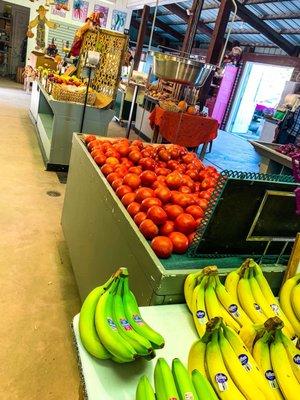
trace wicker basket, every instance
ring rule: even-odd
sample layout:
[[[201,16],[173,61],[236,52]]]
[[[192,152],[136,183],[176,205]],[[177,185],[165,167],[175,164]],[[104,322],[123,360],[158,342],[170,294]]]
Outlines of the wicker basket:
[[[179,113],[177,112],[180,112],[180,108],[173,102],[167,101],[160,101],[159,104],[159,106],[163,109],[167,111]]]
[[[73,92],[65,88],[63,85],[59,84],[53,84],[52,91],[52,96],[55,100],[62,101],[67,101],[72,102],[79,103],[83,104],[85,100],[85,92]],[[87,104],[90,105],[94,105],[96,98],[97,94],[93,92],[88,94]]]

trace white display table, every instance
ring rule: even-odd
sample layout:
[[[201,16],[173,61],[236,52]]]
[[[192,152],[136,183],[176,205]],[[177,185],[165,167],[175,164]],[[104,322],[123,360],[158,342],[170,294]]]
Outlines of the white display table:
[[[153,371],[158,357],[164,357],[170,364],[174,358],[178,357],[187,365],[188,354],[192,344],[198,337],[195,330],[193,320],[186,305],[173,305],[142,307],[140,309],[144,319],[165,338],[166,346],[162,349],[157,351],[157,358],[150,361],[142,359],[132,363],[118,364],[108,360],[101,361],[88,354],[81,344],[78,327],[79,315],[75,316],[73,322],[73,329],[78,355],[81,375],[84,393],[84,398],[90,400],[134,400],[136,387],[140,376],[146,374],[153,385]]]

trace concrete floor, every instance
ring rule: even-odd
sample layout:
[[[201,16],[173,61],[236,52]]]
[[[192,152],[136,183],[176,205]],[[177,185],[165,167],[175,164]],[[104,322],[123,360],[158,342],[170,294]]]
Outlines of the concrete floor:
[[[0,129],[1,135],[0,158],[1,181],[0,212],[0,280],[1,284],[0,299],[1,327],[0,399],[11,400],[78,400],[79,377],[70,328],[72,317],[80,311],[80,302],[60,224],[60,219],[66,185],[60,183],[56,174],[45,170],[33,127],[28,116],[30,97],[22,91],[21,86],[9,81],[0,80]],[[242,139],[222,132],[214,143],[212,153],[206,156],[206,163],[215,165],[220,169],[237,169],[257,171],[259,160],[251,146]],[[124,135],[124,128],[113,122],[109,131],[111,136]],[[58,191],[62,196],[52,197],[47,195],[47,191]],[[132,133],[131,138],[137,138]]]

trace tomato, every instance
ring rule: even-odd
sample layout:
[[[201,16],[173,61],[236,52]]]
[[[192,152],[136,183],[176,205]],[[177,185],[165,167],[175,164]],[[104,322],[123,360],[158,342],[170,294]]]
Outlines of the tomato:
[[[132,192],[132,190],[129,186],[125,185],[122,185],[118,187],[116,191],[117,196],[121,199],[126,193],[128,193]]]
[[[189,245],[192,243],[196,235],[196,232],[192,232],[194,233],[191,233],[188,235]]]
[[[182,157],[182,161],[186,164],[191,164],[195,159],[197,157],[195,153],[191,153],[191,152],[186,154]]]
[[[206,189],[212,188],[216,185],[216,181],[214,179],[208,178],[206,178],[202,181],[201,186],[203,190],[208,190]]]
[[[189,194],[193,191],[187,186],[180,186],[178,190],[180,192],[185,194]]]
[[[130,193],[126,193],[121,199],[122,204],[126,207],[127,207],[132,203],[134,202],[136,195],[135,193],[131,192]]]
[[[164,211],[165,209],[167,215],[170,220],[175,220],[178,216],[184,212],[183,208],[178,205],[167,205],[164,207]]]
[[[164,170],[167,166],[167,163],[162,161],[157,161],[157,168],[164,168]],[[168,169],[169,172],[167,173],[169,173],[172,171]]]
[[[102,166],[103,165],[106,163],[106,156],[102,153],[98,153],[94,158],[94,160],[97,164],[98,165]]]
[[[122,143],[118,143],[113,146],[118,153],[119,153],[121,157],[127,157],[130,151],[128,143],[127,145]]]
[[[166,222],[167,218],[167,215],[163,208],[159,206],[153,206],[149,208],[147,214],[147,218],[152,220],[156,225],[162,225]]]
[[[198,196],[200,196],[198,197],[206,200],[209,200],[211,196],[211,191],[210,193],[207,189],[206,191],[203,191],[199,192]]]
[[[113,172],[109,174],[106,178],[109,183],[112,184],[114,180],[117,180],[115,179],[120,178],[119,174],[115,172]]]
[[[101,168],[101,172],[106,176],[115,171],[113,170],[115,169],[113,165],[109,164],[104,164]]]
[[[186,208],[186,212],[191,215],[196,219],[201,218],[204,216],[204,212],[202,208],[200,206],[194,205],[192,205]]]
[[[93,151],[92,149],[91,155],[94,159],[98,154],[100,155],[104,155],[104,154],[101,149],[101,148],[96,147]]]
[[[87,146],[87,147],[90,152],[94,150],[94,149],[98,147],[99,149],[102,145],[102,144],[100,140],[95,139],[95,140],[89,142]]]
[[[155,189],[154,192],[157,198],[161,200],[162,203],[166,203],[171,200],[172,195],[171,191],[166,187],[159,187]]]
[[[192,232],[196,229],[196,222],[194,218],[189,214],[185,213],[182,213],[176,218],[175,223],[176,228],[179,232],[188,234]]]
[[[136,194],[137,194],[136,199],[136,201],[141,203],[143,200],[150,197],[154,197],[154,191],[152,189],[144,187],[140,187],[142,188],[137,189]]]
[[[202,218],[198,218],[197,220],[196,218],[196,227],[198,228],[202,221]]]
[[[140,225],[139,228],[141,232],[147,240],[148,239],[152,239],[156,236],[158,235],[159,230],[157,226],[155,225],[153,221],[149,219],[145,219]],[[133,202],[131,205],[134,204]]]
[[[132,161],[127,159],[127,158],[122,157],[120,160],[120,163],[125,166],[125,167],[129,169],[129,168],[133,167],[133,163]]]
[[[189,206],[195,203],[195,201],[193,195],[189,194],[186,194],[178,192],[174,192],[173,191],[172,196],[173,203],[178,205],[184,208]]]
[[[143,149],[144,147],[144,145],[142,141],[140,140],[136,140],[138,139],[134,140],[133,140],[131,144],[132,146],[136,146],[140,149]]]
[[[181,174],[174,172],[170,173],[172,174],[167,175],[167,176],[165,179],[166,183],[169,188],[169,189],[173,190],[178,188],[181,184],[181,178],[182,178]]]
[[[166,162],[170,160],[171,160],[171,156],[168,150],[164,149],[160,150],[159,149],[158,155],[159,159]]]
[[[205,211],[208,205],[208,201],[205,199],[201,199],[201,197],[198,201],[198,205]]]
[[[146,211],[150,208],[154,206],[161,206],[162,204],[159,198],[150,197],[145,199],[141,202],[141,210]]]
[[[128,158],[135,164],[137,164],[140,160],[142,158],[142,154],[138,150],[134,150],[129,153]]]
[[[133,173],[129,173],[125,175],[123,181],[124,184],[129,186],[130,187],[134,190],[138,188],[140,186],[141,182],[141,180],[139,176]]]
[[[127,208],[128,213],[133,217],[140,211],[140,204],[136,202],[132,202]]]
[[[202,191],[201,187],[201,183],[199,182],[195,182],[194,185],[194,192],[196,193],[200,191],[201,189]]]
[[[158,167],[160,168],[156,168],[155,171],[156,174],[159,175],[167,176],[170,172],[171,174],[171,170],[167,169],[168,168]]]
[[[133,173],[139,175],[142,173],[142,168],[138,166],[133,166],[134,167],[130,167],[128,170],[129,173]]]
[[[197,178],[199,182],[202,182],[205,178],[209,177],[209,172],[208,174],[204,168],[203,170],[201,170],[198,174],[198,178]]]
[[[193,189],[195,185],[194,181],[192,179],[189,175],[184,174],[182,177],[181,184],[183,186],[187,186],[191,189]]]
[[[123,184],[123,180],[122,178],[118,178],[114,180],[111,185],[114,190],[116,191],[118,187],[122,185]]]
[[[151,247],[157,256],[161,258],[168,258],[172,254],[173,248],[172,242],[168,237],[164,236],[158,236],[153,239],[151,243]]]
[[[150,187],[156,181],[157,177],[156,173],[154,171],[148,170],[144,170],[140,175],[141,182],[143,186]]]
[[[187,174],[193,181],[197,179],[198,175],[199,175],[197,170],[193,168],[190,168],[192,169],[188,169],[186,172],[186,176]]]
[[[138,227],[145,219],[147,219],[147,217],[146,213],[142,212],[138,212],[134,217],[134,221]]]
[[[153,191],[154,190],[158,188],[162,188],[162,187],[166,188],[166,184],[162,182],[157,180],[157,181],[154,182],[152,186]]]
[[[90,143],[92,141],[96,140],[96,136],[94,135],[87,135],[84,139],[86,144]]]
[[[144,170],[154,170],[155,168],[155,161],[150,157],[145,157],[140,159],[139,164],[142,168]]]
[[[173,171],[179,167],[180,165],[180,163],[179,162],[174,160],[171,160],[167,162],[167,167]]]
[[[176,145],[172,145],[169,150],[170,152],[171,158],[174,160],[178,159],[180,155],[180,152],[177,146]]]
[[[175,225],[174,221],[167,220],[160,228],[159,234],[163,236],[167,236],[175,230]]]
[[[116,172],[121,176],[119,177],[124,177],[127,173],[128,172],[127,168],[123,165],[115,165],[115,172]]]
[[[187,236],[180,232],[173,232],[168,235],[168,236],[172,242],[173,246],[173,250],[175,253],[182,254],[186,252],[188,248],[189,244],[189,241]]]
[[[206,172],[211,173],[217,173],[217,169],[215,167],[211,166],[207,166],[205,169]]]

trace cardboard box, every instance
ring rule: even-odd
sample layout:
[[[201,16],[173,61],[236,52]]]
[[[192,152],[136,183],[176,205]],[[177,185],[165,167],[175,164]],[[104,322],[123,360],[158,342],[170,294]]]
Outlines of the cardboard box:
[[[36,69],[41,66],[45,68],[50,68],[48,69],[56,70],[57,68],[57,63],[53,58],[48,56],[43,53],[35,51],[31,52],[29,60],[28,65]]]

